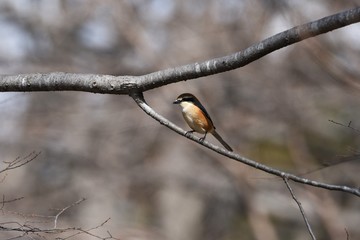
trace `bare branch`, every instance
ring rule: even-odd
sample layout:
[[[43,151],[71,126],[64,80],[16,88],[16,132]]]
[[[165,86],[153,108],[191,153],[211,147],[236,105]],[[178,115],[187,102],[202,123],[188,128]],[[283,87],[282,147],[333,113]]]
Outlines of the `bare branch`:
[[[132,93],[131,95],[139,107],[146,113],[161,124],[169,128],[175,132],[212,150],[222,155],[245,164],[252,167],[266,172],[270,174],[289,179],[293,181],[313,186],[330,190],[340,191],[350,193],[360,197],[360,188],[351,188],[347,186],[344,186],[328,184],[311,180],[278,170],[244,157],[240,155],[233,152],[228,151],[218,146],[212,144],[206,141],[203,141],[199,138],[194,135],[190,134],[186,134],[187,132],[183,130],[153,110],[145,101],[142,93]]]
[[[333,120],[328,120],[328,121],[333,123],[337,125],[339,125],[343,127],[348,128],[355,131],[355,132],[359,134],[360,132],[360,130],[351,126],[352,122],[351,120],[347,125],[337,122]]]
[[[34,151],[32,152],[26,156],[22,157],[17,157],[17,158],[13,160],[8,162],[9,161],[4,161],[5,165],[6,164],[8,165],[3,169],[0,170],[0,174],[7,171],[18,168],[32,161],[36,158],[42,153],[40,152],[36,152]],[[1,181],[3,181],[2,179]]]
[[[6,203],[10,203],[24,199],[24,197],[20,197],[8,200],[7,201],[4,194],[2,200],[0,203],[1,204],[3,205],[0,207],[0,210],[4,210],[3,209]]]
[[[295,43],[360,21],[360,6],[311,22],[298,26],[277,34],[251,46],[244,50],[230,55],[205,61],[200,63],[195,63],[156,72],[141,76],[121,76],[117,77],[108,75],[80,74],[56,72],[58,73],[34,74],[29,74],[0,76],[0,92],[6,92],[50,91],[81,91],[97,93],[128,94],[134,91],[145,91],[176,82],[202,77],[236,69],[244,66],[272,52]]]
[[[1,231],[12,232],[19,232],[23,234],[23,235],[32,234],[50,234],[54,235],[55,234],[59,234],[71,232],[76,232],[74,233],[73,233],[67,237],[63,238],[64,237],[58,237],[55,239],[70,239],[76,236],[83,234],[90,236],[97,239],[116,239],[110,235],[106,237],[102,237],[92,233],[90,232],[92,231],[99,228],[103,227],[110,219],[109,217],[107,220],[96,226],[89,229],[78,228],[76,227],[56,229],[41,229],[33,226],[27,225],[23,225],[19,223],[13,223],[19,225],[19,227],[5,227],[4,225],[0,225],[0,233]]]
[[[60,210],[54,217],[54,229],[58,228],[57,227],[57,222],[60,215],[70,208],[81,203],[82,202],[86,200],[87,199],[83,198],[70,205]]]
[[[310,235],[313,240],[316,240],[316,238],[312,230],[308,220],[307,218],[304,210],[301,203],[296,197],[289,183],[288,184],[288,179],[284,177],[283,179],[292,197],[298,206],[305,223]]]
[[[31,153],[24,157],[18,157],[15,159],[11,161],[3,161],[4,165],[5,164],[7,165],[2,169],[0,169],[0,174],[5,173],[3,177],[0,179],[0,183],[3,183],[5,180],[7,175],[6,171],[12,170],[20,167],[25,165],[32,161],[36,158],[42,153],[40,152],[34,152],[36,151],[32,152]],[[3,200],[2,202],[3,206],[5,202]],[[17,198],[16,200],[18,200]]]
[[[68,239],[73,238],[73,237],[81,234],[84,233],[91,236],[96,238],[99,239],[114,239],[111,234],[107,231],[107,232],[109,235],[109,237],[106,237],[104,238],[91,233],[91,231],[99,228],[104,226],[111,218],[109,218],[105,220],[105,221],[98,225],[92,228],[86,230],[80,229],[82,228],[76,229],[79,231],[66,237],[61,239],[65,240]]]
[[[13,232],[18,232],[23,234],[21,236],[32,234],[39,236],[42,236],[39,234],[49,234],[53,235],[66,234],[66,233],[70,235],[63,237],[58,236],[56,239],[70,239],[82,234],[84,234],[96,239],[103,239],[101,240],[110,239],[115,239],[108,230],[107,232],[108,236],[104,237],[92,233],[92,231],[103,227],[106,223],[110,221],[110,217],[98,225],[97,226],[86,229],[79,227],[61,228],[57,228],[57,223],[59,216],[72,207],[81,203],[87,199],[83,198],[59,210],[59,212],[54,216],[41,216],[33,214],[29,217],[55,218],[54,219],[54,228],[40,228],[29,224],[29,222],[22,224],[18,222],[4,222],[0,223],[0,231]],[[41,237],[45,239],[47,238]]]
[[[3,183],[5,180],[7,176],[7,173],[5,174],[4,175],[0,180],[0,183]],[[1,171],[0,169],[0,175],[1,173],[2,169]]]

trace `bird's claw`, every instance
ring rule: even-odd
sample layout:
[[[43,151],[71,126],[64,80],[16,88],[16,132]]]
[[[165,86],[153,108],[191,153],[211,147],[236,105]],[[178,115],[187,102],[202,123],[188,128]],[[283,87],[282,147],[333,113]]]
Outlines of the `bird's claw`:
[[[204,141],[206,137],[207,133],[205,133],[205,135],[199,139],[201,141],[199,142],[204,142]]]
[[[185,134],[186,137],[187,135],[187,138],[190,134],[194,133],[194,130],[189,130],[191,131],[187,131]]]

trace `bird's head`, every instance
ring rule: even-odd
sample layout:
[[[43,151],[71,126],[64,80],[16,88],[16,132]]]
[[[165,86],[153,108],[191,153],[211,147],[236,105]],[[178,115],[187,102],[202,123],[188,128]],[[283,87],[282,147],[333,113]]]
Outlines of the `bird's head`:
[[[181,106],[181,103],[193,103],[198,101],[196,97],[193,95],[189,93],[184,93],[180,95],[179,95],[175,101],[174,100],[173,104],[180,104]]]

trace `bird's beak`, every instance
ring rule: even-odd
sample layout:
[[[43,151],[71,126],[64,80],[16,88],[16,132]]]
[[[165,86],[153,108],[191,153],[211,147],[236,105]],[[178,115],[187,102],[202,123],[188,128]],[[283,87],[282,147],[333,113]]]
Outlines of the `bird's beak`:
[[[176,99],[173,103],[174,104],[178,104],[182,101],[180,99]]]

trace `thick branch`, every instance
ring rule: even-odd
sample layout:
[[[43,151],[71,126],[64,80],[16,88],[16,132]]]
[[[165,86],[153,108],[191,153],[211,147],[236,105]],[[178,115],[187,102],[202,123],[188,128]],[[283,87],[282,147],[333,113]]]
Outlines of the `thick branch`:
[[[312,37],[346,26],[360,21],[360,7],[345,11],[308,23],[290,29],[275,35],[249,47],[242,51],[226,56],[199,63],[195,63],[156,72],[141,76],[124,76],[118,77],[106,75],[80,74],[61,73],[33,74],[26,74],[11,76],[0,76],[0,92],[15,91],[81,91],[99,93],[128,94],[134,91],[145,91],[172,83],[207,76],[239,68],[244,66],[272,52],[308,38]]]
[[[13,75],[15,76],[6,75],[0,76],[0,91],[6,92],[27,91],[80,91],[98,93],[107,93],[128,94],[131,89],[135,88],[136,77],[124,76],[118,77],[107,75],[83,74],[56,72],[53,73],[43,73],[27,74]]]
[[[202,77],[240,68],[272,52],[301,41],[354,23],[360,22],[360,7],[359,7],[342,12],[311,22],[295,27],[277,34],[251,46],[244,50],[230,55],[210,60],[200,63],[196,63],[156,72],[146,75],[140,77],[140,82],[139,86],[141,91],[144,91],[171,83]]]
[[[332,190],[340,191],[350,193],[360,197],[360,189],[356,188],[351,188],[347,186],[344,186],[328,184],[315,181],[304,178],[285,172],[272,168],[242,156],[233,152],[228,151],[222,148],[212,144],[206,141],[202,141],[194,135],[190,134],[186,134],[187,132],[183,130],[153,110],[145,101],[142,93],[132,93],[131,95],[139,107],[146,113],[161,124],[164,125],[177,133],[194,141],[222,155],[245,164],[257,169],[261,170],[270,174],[278,176],[284,179],[289,179],[293,181],[309,185],[316,187]]]

